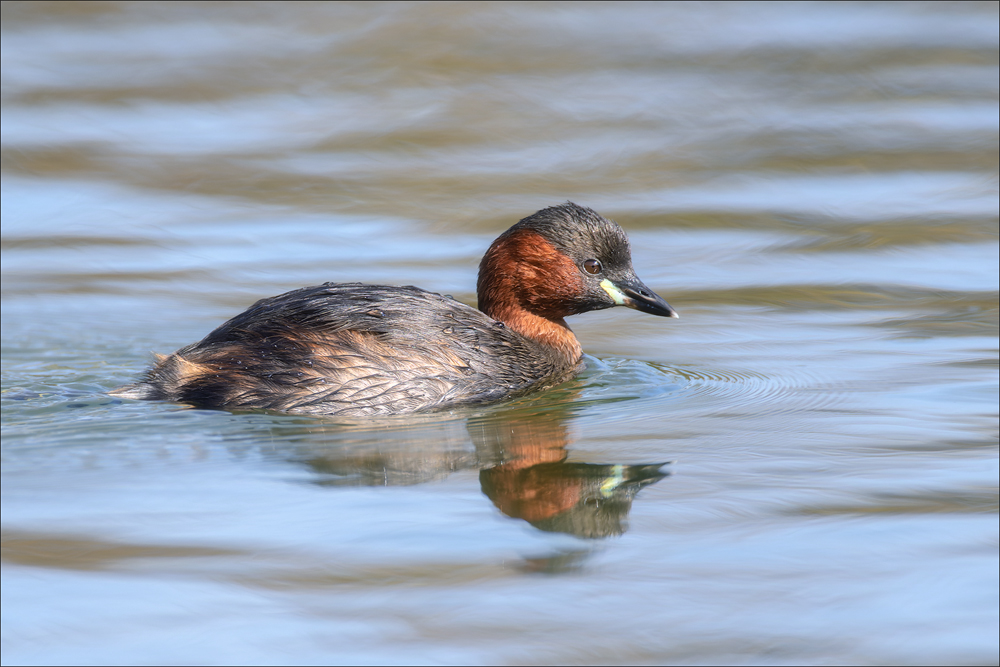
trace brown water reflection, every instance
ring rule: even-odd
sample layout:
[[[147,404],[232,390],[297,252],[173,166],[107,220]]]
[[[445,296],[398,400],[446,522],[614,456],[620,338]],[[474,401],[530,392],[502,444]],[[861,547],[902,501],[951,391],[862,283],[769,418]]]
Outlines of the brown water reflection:
[[[194,559],[218,557],[230,557],[241,555],[240,550],[199,546],[127,543],[77,535],[48,533],[6,529],[0,531],[0,559],[7,563],[33,567],[88,571],[122,569],[127,563],[138,561],[152,562],[173,559]],[[169,566],[157,565],[154,569],[169,569]]]

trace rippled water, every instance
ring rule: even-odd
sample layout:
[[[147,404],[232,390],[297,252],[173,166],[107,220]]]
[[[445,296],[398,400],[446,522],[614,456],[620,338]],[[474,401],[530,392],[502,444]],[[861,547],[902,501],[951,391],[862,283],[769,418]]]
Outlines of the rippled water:
[[[998,646],[998,19],[997,4],[167,4],[3,3],[2,28],[2,340],[3,658],[5,663],[996,663]],[[350,422],[261,414],[236,414],[113,399],[104,392],[137,377],[152,356],[188,344],[259,298],[328,280],[415,284],[473,303],[477,260],[497,233],[539,208],[568,200],[593,207],[629,230],[639,276],[682,313],[676,322],[615,308],[570,321],[589,356],[585,374],[548,392],[476,410]]]

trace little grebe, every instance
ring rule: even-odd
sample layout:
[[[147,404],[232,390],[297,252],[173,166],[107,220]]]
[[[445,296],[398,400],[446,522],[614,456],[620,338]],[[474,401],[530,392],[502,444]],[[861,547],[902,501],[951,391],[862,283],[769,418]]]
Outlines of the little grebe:
[[[622,305],[653,315],[677,318],[677,313],[638,279],[632,266],[628,238],[619,226],[590,209],[569,203],[541,210],[512,226],[491,245],[480,265],[477,288],[479,311],[448,297],[413,287],[326,283],[261,300],[196,343],[159,358],[142,381],[110,392],[124,398],[173,401],[206,408],[275,410],[287,412],[355,416],[405,413],[457,405],[492,402],[551,386],[572,377],[582,364],[582,348],[564,320],[565,316]]]

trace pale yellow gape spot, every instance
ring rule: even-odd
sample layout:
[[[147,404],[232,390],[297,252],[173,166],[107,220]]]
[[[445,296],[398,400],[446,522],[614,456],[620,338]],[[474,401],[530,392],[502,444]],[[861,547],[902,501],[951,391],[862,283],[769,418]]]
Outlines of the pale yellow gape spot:
[[[603,279],[599,284],[602,289],[608,294],[617,305],[625,305],[626,301],[626,297],[612,282],[607,279]]]

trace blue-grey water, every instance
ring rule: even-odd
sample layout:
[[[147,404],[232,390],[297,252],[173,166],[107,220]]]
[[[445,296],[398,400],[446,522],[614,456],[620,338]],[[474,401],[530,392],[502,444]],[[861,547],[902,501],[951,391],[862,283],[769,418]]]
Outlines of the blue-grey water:
[[[732,4],[10,3],[2,6],[2,646],[4,664],[276,664],[492,663],[996,664],[998,655],[998,12],[997,3]],[[416,284],[474,304],[477,262],[493,238],[524,215],[568,199],[594,208],[628,229],[638,275],[680,311],[680,321],[615,308],[570,319],[588,355],[585,374],[552,390],[493,407],[356,422],[205,410],[112,398],[104,392],[137,378],[153,357],[194,341],[259,298],[326,281]]]

